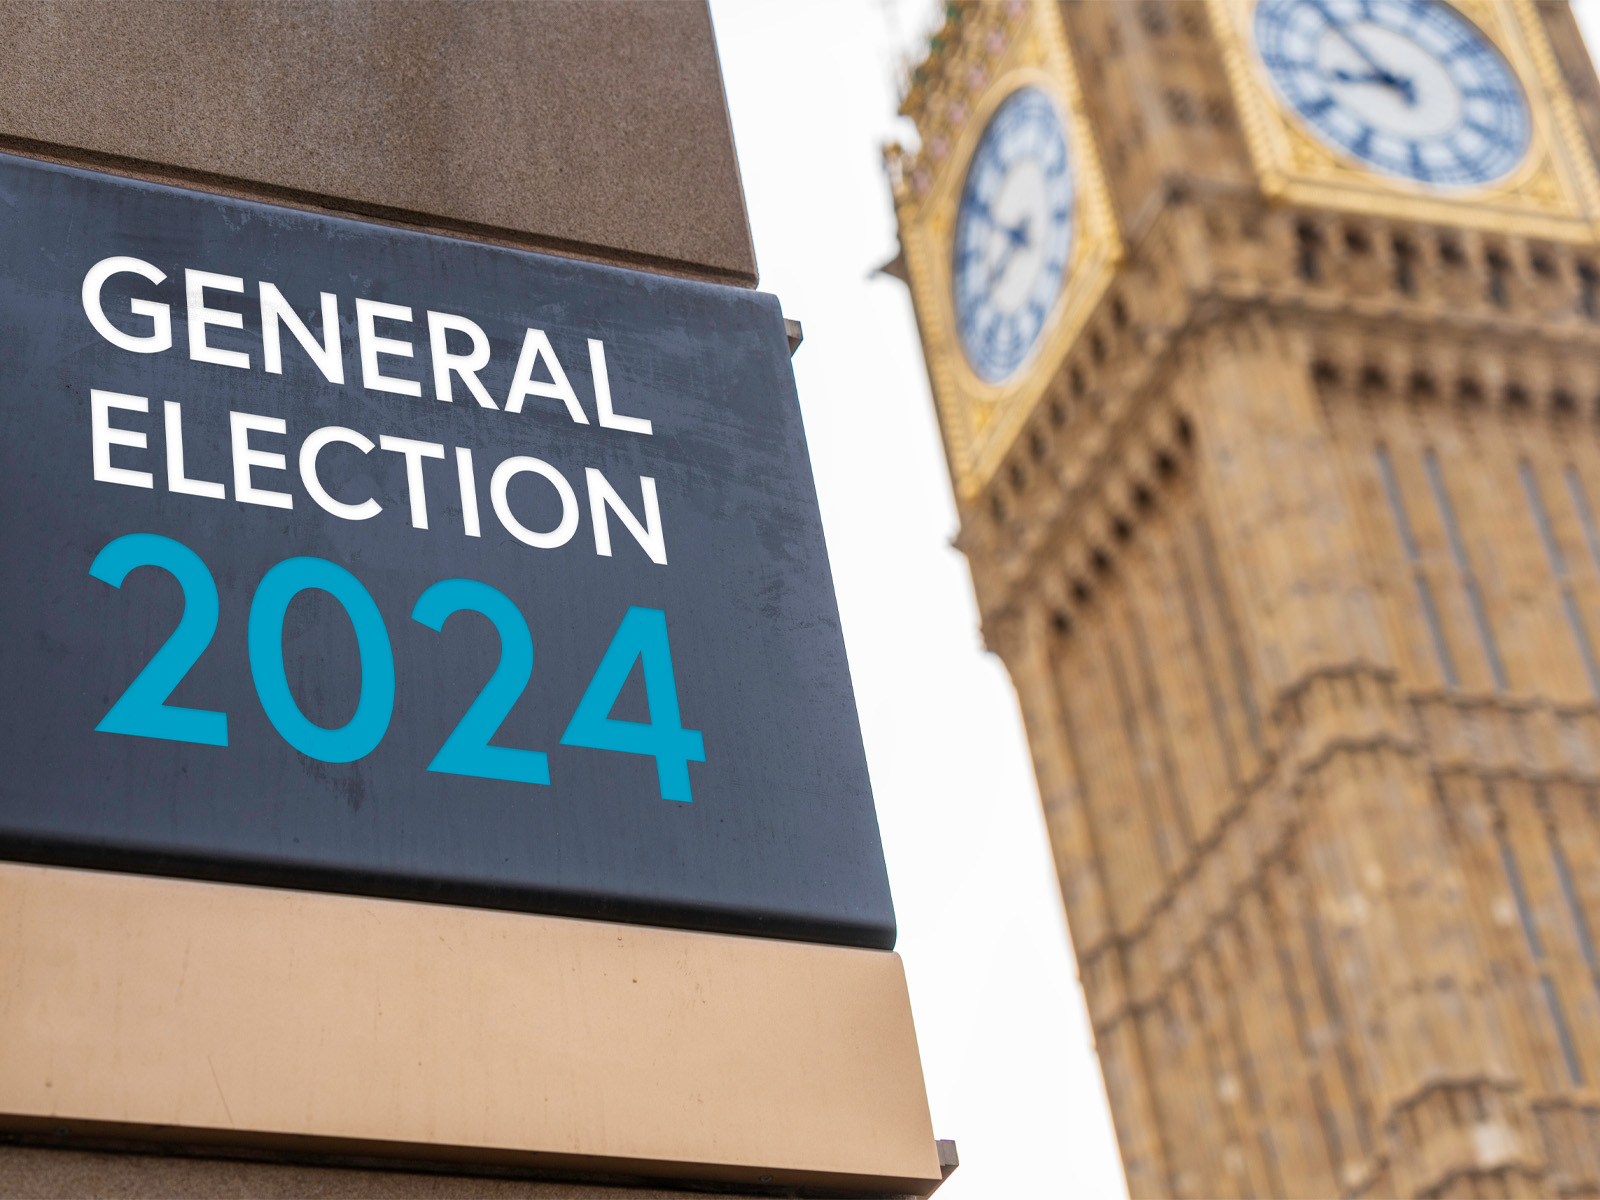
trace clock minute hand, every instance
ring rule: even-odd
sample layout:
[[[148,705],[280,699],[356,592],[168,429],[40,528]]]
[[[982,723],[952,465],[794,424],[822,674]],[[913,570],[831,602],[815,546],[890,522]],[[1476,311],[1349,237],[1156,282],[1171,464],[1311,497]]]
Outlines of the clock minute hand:
[[[1311,4],[1323,17],[1333,32],[1361,58],[1372,72],[1371,78],[1349,77],[1348,73],[1335,70],[1334,77],[1349,82],[1377,82],[1393,88],[1404,96],[1408,106],[1415,104],[1414,88],[1411,80],[1397,76],[1383,65],[1329,10],[1323,0],[1311,0]]]
[[[1000,230],[1007,236],[1007,243],[999,259],[990,270],[984,291],[989,291],[1003,274],[1017,251],[1028,246],[1030,241],[1028,234],[1028,222],[1025,218],[1015,226],[999,226]]]
[[[1408,106],[1415,105],[1413,81],[1387,72],[1370,72],[1362,75],[1340,68],[1332,71],[1332,77],[1340,82],[1362,84],[1375,83],[1390,87],[1400,92],[1404,97]]]

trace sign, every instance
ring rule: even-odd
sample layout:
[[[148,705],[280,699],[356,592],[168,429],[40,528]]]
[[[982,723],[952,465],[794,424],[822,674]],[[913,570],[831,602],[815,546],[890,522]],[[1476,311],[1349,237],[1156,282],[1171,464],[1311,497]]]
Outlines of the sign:
[[[780,309],[772,296],[278,208],[0,156],[0,504],[5,519],[0,578],[0,729],[11,752],[0,790],[0,857],[449,902],[885,948],[894,944],[893,913]]]

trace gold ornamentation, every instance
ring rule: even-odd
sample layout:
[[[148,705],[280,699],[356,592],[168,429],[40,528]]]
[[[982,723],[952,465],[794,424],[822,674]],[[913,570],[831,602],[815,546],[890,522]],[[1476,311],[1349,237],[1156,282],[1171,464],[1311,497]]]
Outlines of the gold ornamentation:
[[[1122,257],[1122,247],[1058,10],[1047,0],[1004,10],[1020,22],[1004,40],[992,30],[978,43],[993,56],[977,68],[962,62],[969,79],[979,70],[986,86],[971,102],[968,118],[957,129],[928,119],[925,97],[940,96],[942,79],[923,84],[902,109],[919,121],[925,149],[915,156],[889,150],[889,170],[895,185],[897,213],[938,412],[958,497],[969,503],[993,474],[1045,391],[1108,286]],[[958,338],[952,283],[951,238],[968,164],[992,113],[1017,89],[1031,84],[1053,95],[1063,115],[1076,189],[1073,244],[1064,287],[1033,354],[1007,381],[994,385],[980,378],[967,362]],[[950,138],[949,151],[937,165],[929,160],[930,135]]]
[[[1253,160],[1265,194],[1285,202],[1389,216],[1403,220],[1463,225],[1521,236],[1580,242],[1600,242],[1600,177],[1582,135],[1578,117],[1532,0],[1455,0],[1454,7],[1500,51],[1526,90],[1531,122],[1530,147],[1521,165],[1504,179],[1484,187],[1447,192],[1380,174],[1332,149],[1313,136],[1275,92],[1255,51],[1250,30],[1256,0],[1207,0]]]

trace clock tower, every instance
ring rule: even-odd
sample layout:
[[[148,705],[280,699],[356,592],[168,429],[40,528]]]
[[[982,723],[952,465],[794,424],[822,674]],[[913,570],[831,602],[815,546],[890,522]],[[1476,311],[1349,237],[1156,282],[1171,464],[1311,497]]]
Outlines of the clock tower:
[[[921,146],[886,151],[903,249],[987,639],[1016,683],[1129,1186],[1135,1196],[1559,1196],[1600,1193],[1600,174],[1600,85],[1562,0],[1012,0],[952,6],[904,98]]]

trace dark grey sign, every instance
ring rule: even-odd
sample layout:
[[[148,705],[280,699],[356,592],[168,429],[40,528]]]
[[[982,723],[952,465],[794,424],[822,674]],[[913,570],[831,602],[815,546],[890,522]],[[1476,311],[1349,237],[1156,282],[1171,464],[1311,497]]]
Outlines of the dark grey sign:
[[[0,857],[415,898],[881,947],[894,944],[893,912],[780,311],[774,297],[199,194],[0,155],[0,448],[5,551],[0,586],[0,722],[11,759],[0,788]]]

